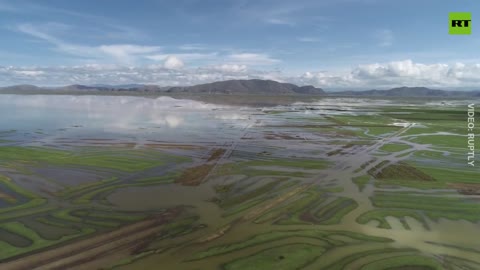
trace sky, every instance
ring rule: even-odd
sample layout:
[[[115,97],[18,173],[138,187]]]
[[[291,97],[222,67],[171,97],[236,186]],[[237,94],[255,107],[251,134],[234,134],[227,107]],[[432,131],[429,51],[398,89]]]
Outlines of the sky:
[[[228,79],[268,79],[305,85],[309,84],[329,90],[346,89],[383,89],[401,86],[421,86],[456,90],[480,89],[480,38],[476,20],[480,20],[480,4],[471,0],[278,0],[144,0],[140,1],[112,0],[96,0],[70,1],[56,0],[30,1],[18,0],[12,1],[0,0],[0,85],[29,84],[52,86],[75,84],[127,84],[190,85]],[[448,35],[448,12],[472,12],[472,35]]]

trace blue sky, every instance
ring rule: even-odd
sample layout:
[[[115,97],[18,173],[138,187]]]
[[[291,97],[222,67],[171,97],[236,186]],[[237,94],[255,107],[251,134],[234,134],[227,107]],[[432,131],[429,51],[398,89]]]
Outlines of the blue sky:
[[[111,84],[134,83],[151,83],[165,85],[193,84],[231,78],[263,78],[305,84],[312,84],[329,89],[382,88],[401,85],[417,85],[458,89],[476,89],[480,84],[480,40],[475,22],[480,7],[476,1],[466,0],[406,0],[402,1],[384,0],[314,0],[296,1],[274,0],[225,0],[125,1],[121,0],[85,1],[0,1],[0,85],[24,83],[47,85],[107,83]],[[473,33],[468,36],[448,36],[448,12],[465,11],[472,13]]]

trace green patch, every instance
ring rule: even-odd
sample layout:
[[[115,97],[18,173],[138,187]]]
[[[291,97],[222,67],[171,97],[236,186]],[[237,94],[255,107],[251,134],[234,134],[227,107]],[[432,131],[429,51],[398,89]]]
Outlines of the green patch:
[[[317,211],[314,214],[317,223],[325,225],[339,224],[344,216],[358,207],[358,203],[355,200],[348,198],[341,197],[322,207]]]
[[[415,166],[420,170],[436,179],[436,180],[444,183],[444,184],[452,182],[453,183],[459,182],[464,183],[478,183],[479,174],[478,171],[473,170],[469,170],[469,168],[461,169],[456,169],[441,167],[433,167],[419,166]]]
[[[371,179],[372,178],[368,175],[364,175],[364,176],[357,177],[352,180],[358,187],[360,192],[363,191],[363,190],[368,183]]]
[[[307,265],[317,257],[321,255],[325,250],[325,248],[307,244],[291,244],[262,251],[252,256],[236,260],[225,265],[222,269],[229,270],[248,270],[267,269],[290,270],[299,269]]]
[[[94,151],[86,149],[81,149],[76,152],[70,152],[37,147],[28,147],[4,146],[0,148],[0,163],[4,163],[13,162],[23,164],[37,165],[44,164],[58,165],[62,166],[69,165],[85,166],[103,168],[129,172],[133,172],[147,169],[153,167],[162,165],[168,160],[180,162],[188,160],[185,158],[169,155],[157,151],[137,150],[131,150],[129,151],[112,149],[108,151]]]
[[[406,150],[411,148],[411,146],[406,144],[403,144],[391,143],[389,144],[384,144],[380,149],[380,150],[388,152],[398,152]]]
[[[368,134],[370,135],[377,136],[388,135],[399,131],[403,128],[400,127],[392,126],[385,126],[381,127],[368,127]]]
[[[436,181],[436,179],[413,166],[407,163],[403,162],[399,162],[397,163],[388,165],[379,170],[381,171],[373,172],[376,170],[369,170],[369,173],[377,179],[384,180],[398,180],[421,181]],[[377,167],[373,169],[378,169]]]
[[[297,199],[293,201],[289,201],[286,205],[281,205],[269,211],[254,221],[257,223],[262,223],[268,221],[274,220],[281,216],[285,216],[276,222],[283,225],[288,224],[306,224],[311,223],[307,220],[302,220],[301,216],[311,204],[319,204],[325,199],[320,197],[322,194],[313,190],[310,190],[299,195]]]
[[[456,220],[464,219],[469,221],[476,222],[480,220],[480,204],[472,200],[457,198],[416,194],[401,194],[394,192],[376,192],[371,199],[374,206],[380,208],[387,209],[408,211],[412,212],[411,216],[422,222],[422,219],[418,219],[418,213],[422,213],[434,220],[441,218]],[[360,223],[365,223],[365,220],[359,219]],[[395,217],[399,217],[397,214]]]
[[[386,247],[384,248],[358,252],[342,258],[327,266],[323,268],[323,267],[318,269],[341,270],[345,270],[349,264],[353,263],[368,256],[376,256],[374,255],[380,256],[386,254],[390,254],[391,258],[398,254],[404,254],[405,252],[414,251],[411,249],[395,249]],[[386,270],[389,268],[385,268],[376,268],[379,270]]]
[[[281,180],[278,180],[264,185],[250,192],[244,193],[236,196],[232,196],[229,192],[220,198],[219,203],[222,208],[229,208],[249,200],[253,199],[271,191],[278,185],[280,184]]]
[[[57,240],[47,240],[42,238],[34,231],[28,228],[23,224],[19,222],[10,222],[6,223],[0,224],[0,228],[1,228],[13,233],[18,234],[32,240],[33,244],[27,247],[23,248],[14,247],[4,242],[0,242],[0,260],[32,251],[38,249],[46,247],[84,235],[93,233],[94,229],[84,228],[81,233],[65,236]]]
[[[393,256],[372,262],[363,266],[360,270],[376,270],[380,269],[403,270],[409,269],[416,270],[440,270],[445,268],[439,262],[432,258],[416,255],[404,255],[402,256]]]
[[[225,265],[222,269],[229,270],[252,270],[265,269],[290,270],[299,269],[307,265],[321,255],[325,250],[325,248],[308,244],[292,244],[284,246],[268,249],[251,256],[236,260]]]
[[[377,210],[373,210],[366,212],[361,215],[356,219],[358,223],[362,224],[366,224],[372,221],[378,221],[378,228],[391,229],[391,227],[386,218],[390,216],[402,219],[406,217],[410,217],[413,218],[421,223],[426,227],[427,225],[422,215],[418,212],[414,210],[399,210],[395,209],[383,210],[379,209]],[[404,226],[405,229],[409,229]]]
[[[255,167],[262,166],[270,166],[287,167],[291,168],[310,169],[323,169],[327,167],[328,162],[321,160],[297,159],[294,158],[290,159],[271,159],[248,161],[242,163],[241,165],[246,167],[255,166]]]
[[[467,144],[467,137],[462,135],[427,135],[423,136],[418,136],[411,139],[409,140],[416,143],[425,144],[431,144],[432,146],[439,147],[456,148],[460,148],[465,149]]]

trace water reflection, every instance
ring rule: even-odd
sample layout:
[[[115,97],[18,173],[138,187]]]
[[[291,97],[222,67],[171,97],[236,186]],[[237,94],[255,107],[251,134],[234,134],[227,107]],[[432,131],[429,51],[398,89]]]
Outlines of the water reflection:
[[[237,108],[215,105],[189,100],[181,100],[168,97],[151,98],[139,97],[93,96],[30,95],[1,95],[0,100],[0,111],[1,115],[0,124],[2,130],[14,129],[23,132],[36,132],[41,131],[56,137],[61,130],[64,134],[61,136],[85,136],[132,135],[163,140],[169,139],[173,136],[188,136],[193,133],[202,134],[207,134],[214,130],[223,128],[227,122],[229,127],[242,126],[242,120],[248,119],[248,115]]]

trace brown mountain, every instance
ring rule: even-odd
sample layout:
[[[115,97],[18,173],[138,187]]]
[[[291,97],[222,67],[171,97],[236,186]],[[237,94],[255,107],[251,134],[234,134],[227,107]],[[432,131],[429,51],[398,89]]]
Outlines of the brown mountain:
[[[299,94],[322,95],[326,93],[320,88],[316,88],[312,86],[304,86],[300,87],[296,85],[288,83],[282,83],[270,80],[250,79],[252,80],[233,80],[221,81],[210,83],[184,87],[172,87],[166,91],[174,94],[180,92],[187,93],[197,93],[220,94],[253,94],[276,95],[292,95]]]

